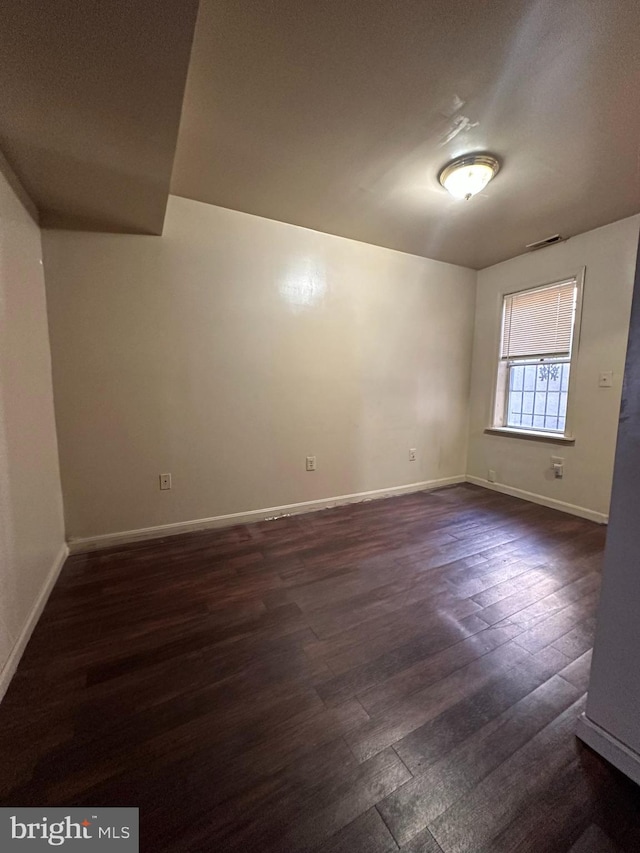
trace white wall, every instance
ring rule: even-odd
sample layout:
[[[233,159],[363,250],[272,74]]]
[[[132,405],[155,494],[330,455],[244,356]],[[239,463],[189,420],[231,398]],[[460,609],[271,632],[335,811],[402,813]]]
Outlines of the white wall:
[[[53,408],[50,355],[41,249],[40,231],[2,173],[0,173],[0,698],[17,663],[37,614],[65,556],[61,493]]]
[[[599,520],[605,520],[608,512],[624,363],[627,339],[640,216],[636,216],[575,237],[564,243],[515,258],[479,272],[474,341],[468,460],[467,473],[485,484],[489,469],[496,470],[498,485],[517,493],[525,492],[551,502],[558,501]],[[491,422],[491,401],[496,372],[502,297],[504,293],[557,280],[574,273],[582,266],[586,267],[581,333],[576,370],[576,383],[569,402],[576,445],[558,445],[534,440],[484,434]],[[551,454],[565,458],[565,479],[555,480],[550,467]],[[598,372],[610,370],[614,373],[614,388],[598,388]]]
[[[473,271],[171,196],[162,238],[45,230],[44,243],[54,370],[54,383],[68,537],[82,538],[464,475],[471,347],[476,275]],[[173,490],[159,492],[158,474],[172,472]],[[318,471],[305,472],[305,455],[317,455]],[[418,448],[418,462],[408,462],[409,447]]]
[[[636,664],[640,647],[640,622],[638,610],[638,563],[640,551],[640,526],[638,522],[638,508],[640,500],[640,272],[639,267],[633,306],[617,445],[610,522],[608,531],[603,572],[603,580],[585,721],[579,730],[580,736],[640,783],[640,667]]]

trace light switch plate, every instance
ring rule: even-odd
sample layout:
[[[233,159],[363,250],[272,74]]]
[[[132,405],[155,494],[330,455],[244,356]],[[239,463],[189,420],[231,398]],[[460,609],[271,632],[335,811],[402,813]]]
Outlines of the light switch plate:
[[[608,387],[612,387],[613,383],[613,375],[612,371],[605,371],[599,373],[599,378],[598,383],[599,387],[603,387],[604,388]]]

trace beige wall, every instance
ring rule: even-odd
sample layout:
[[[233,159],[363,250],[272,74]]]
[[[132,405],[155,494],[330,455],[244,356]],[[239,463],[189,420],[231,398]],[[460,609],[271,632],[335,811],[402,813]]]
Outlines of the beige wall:
[[[587,515],[603,521],[608,512],[624,363],[627,339],[640,216],[635,216],[573,238],[565,243],[515,258],[481,271],[478,276],[473,362],[469,442],[467,473],[485,484],[489,469],[496,470],[498,486],[570,505],[573,510],[586,510]],[[491,400],[495,377],[502,294],[508,292],[557,280],[574,273],[586,267],[580,344],[576,368],[576,383],[569,402],[575,446],[555,445],[539,441],[485,434],[484,429],[490,425]],[[555,480],[550,468],[551,454],[565,458],[564,480]],[[598,388],[598,372],[612,370],[614,388]]]
[[[40,607],[66,552],[64,544],[61,494],[53,408],[50,355],[41,249],[40,231],[0,171],[0,698],[7,685]]]
[[[43,232],[67,535],[74,539],[248,511],[464,475],[471,347],[476,275],[473,271],[171,196],[162,238],[53,231]],[[173,474],[173,490],[160,492],[158,474]],[[305,456],[317,455],[317,472],[305,472]],[[418,462],[407,460],[410,447],[418,448]]]

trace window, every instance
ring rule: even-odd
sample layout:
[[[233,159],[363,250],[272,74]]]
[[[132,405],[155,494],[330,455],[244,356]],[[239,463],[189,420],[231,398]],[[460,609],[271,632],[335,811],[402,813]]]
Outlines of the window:
[[[577,316],[581,287],[576,277],[552,284],[505,295],[503,301],[502,320],[494,426],[510,429],[567,435],[567,415],[572,364],[576,340]]]

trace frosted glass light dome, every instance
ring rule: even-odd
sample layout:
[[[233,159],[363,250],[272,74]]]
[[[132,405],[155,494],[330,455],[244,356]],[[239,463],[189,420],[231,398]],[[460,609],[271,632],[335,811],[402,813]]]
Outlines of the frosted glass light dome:
[[[485,188],[489,182],[499,170],[499,161],[492,155],[470,155],[459,158],[446,165],[439,174],[439,181],[454,198],[467,200]]]

